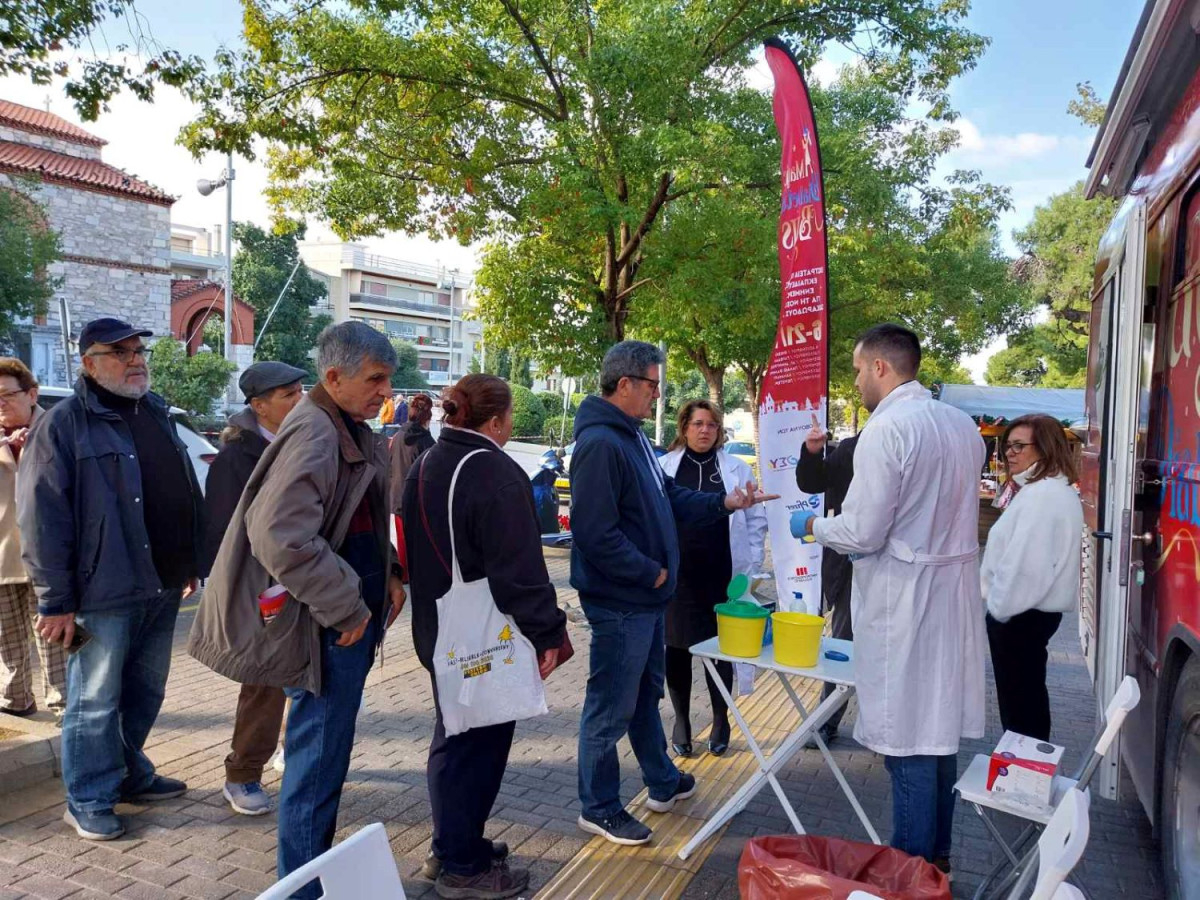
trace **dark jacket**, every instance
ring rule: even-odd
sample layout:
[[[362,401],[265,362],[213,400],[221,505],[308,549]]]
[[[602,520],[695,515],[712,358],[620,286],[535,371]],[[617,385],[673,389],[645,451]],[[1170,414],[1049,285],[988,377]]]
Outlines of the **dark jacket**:
[[[824,457],[810,452],[806,445],[802,445],[800,458],[796,467],[796,482],[801,491],[810,494],[825,494],[825,508],[834,515],[839,515],[853,476],[853,456],[859,435],[854,435],[840,441]]]
[[[721,494],[703,494],[679,486],[662,471],[638,421],[603,399],[592,396],[582,401],[574,422],[575,448],[571,462],[572,528],[571,583],[586,601],[618,611],[643,611],[665,608],[675,591],[679,565],[679,545],[675,521],[677,517],[698,524],[718,521],[728,514]],[[653,585],[664,567],[669,575],[658,589]]]
[[[76,383],[74,396],[64,399],[38,419],[20,456],[18,487],[18,515],[25,563],[29,571],[43,616],[117,609],[135,605],[164,591],[153,561],[142,503],[154,503],[155,485],[144,485],[131,431],[118,413],[103,405],[87,379],[81,376]],[[141,411],[150,415],[169,436],[182,461],[192,499],[193,547],[200,547],[203,536],[203,498],[187,452],[162,397],[148,392],[141,401]],[[197,577],[201,571],[198,552],[186,577]]]
[[[229,419],[228,425],[221,434],[221,449],[211,464],[206,482],[205,499],[207,522],[204,550],[203,573],[207,576],[244,489],[258,461],[269,444],[260,432],[257,419],[252,408],[247,407]]]
[[[319,384],[290,412],[278,436],[268,446],[245,487],[217,556],[189,637],[188,654],[220,674],[244,684],[300,688],[319,695],[321,688],[321,627],[343,632],[352,630],[386,602],[386,597],[363,597],[359,575],[338,551],[365,496],[370,505],[374,535],[381,558],[394,564],[395,554],[390,548],[386,507],[386,449],[383,439],[361,423],[351,428],[329,394]],[[257,601],[259,593],[277,583],[285,585],[291,598],[271,623],[263,624]]]
[[[462,458],[478,448],[489,451],[469,459],[456,484],[454,511],[455,543],[463,579],[469,582],[486,576],[497,609],[511,617],[539,654],[563,644],[566,616],[557,606],[556,594],[545,565],[529,478],[520,466],[485,437],[472,431],[444,427],[434,447],[411,469],[405,484],[402,519],[409,555],[414,647],[421,663],[430,671],[438,632],[437,602],[451,587],[451,554],[447,500],[454,469]],[[422,491],[425,516],[421,514]]]
[[[410,420],[402,430],[393,437],[390,449],[390,503],[393,514],[400,515],[402,511],[405,482],[409,471],[417,457],[435,445],[435,441],[428,429]]]

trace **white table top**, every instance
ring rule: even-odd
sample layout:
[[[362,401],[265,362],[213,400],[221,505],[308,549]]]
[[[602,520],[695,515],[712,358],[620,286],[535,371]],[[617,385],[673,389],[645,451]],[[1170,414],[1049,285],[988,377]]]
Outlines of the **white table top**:
[[[810,668],[799,668],[779,664],[774,657],[774,644],[764,646],[761,654],[756,657],[739,657],[720,653],[718,638],[714,637],[689,648],[691,655],[735,663],[744,663],[767,669],[839,685],[854,686],[854,646],[852,641],[823,637],[817,665]],[[851,658],[845,662],[827,659],[824,654],[830,650],[840,651]]]
[[[1077,785],[1077,780],[1061,775],[1055,775],[1052,784],[1052,803],[1048,805],[1037,804],[1006,793],[993,793],[986,788],[991,757],[978,753],[954,788],[964,800],[1007,814],[1046,825],[1066,792]]]

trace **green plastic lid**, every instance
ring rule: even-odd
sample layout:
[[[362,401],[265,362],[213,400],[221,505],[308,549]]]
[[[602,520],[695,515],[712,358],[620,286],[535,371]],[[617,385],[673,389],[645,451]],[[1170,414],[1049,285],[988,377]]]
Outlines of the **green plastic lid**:
[[[752,602],[728,602],[715,605],[716,614],[737,618],[756,619],[766,619],[769,615],[768,610]]]
[[[747,594],[749,590],[750,581],[747,575],[740,573],[733,577],[728,586],[727,591],[727,598],[731,601],[735,601]]]

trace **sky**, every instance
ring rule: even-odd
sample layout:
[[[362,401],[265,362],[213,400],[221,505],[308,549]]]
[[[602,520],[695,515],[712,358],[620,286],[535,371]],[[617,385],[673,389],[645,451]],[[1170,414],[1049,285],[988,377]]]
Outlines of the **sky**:
[[[957,169],[978,169],[986,181],[1010,188],[1014,207],[1001,220],[1005,250],[1017,253],[1011,232],[1027,224],[1037,206],[1086,175],[1085,163],[1094,133],[1065,112],[1077,82],[1090,81],[1104,101],[1109,98],[1142,8],[1141,0],[975,0],[966,25],[992,41],[977,67],[951,84],[951,95],[961,139],[958,148],[942,161],[941,175]],[[179,128],[190,119],[190,106],[176,91],[159,87],[153,106],[124,95],[113,102],[111,112],[84,127],[108,141],[103,158],[179,197],[171,213],[175,223],[209,227],[224,220],[224,198],[220,191],[204,199],[195,190],[196,178],[216,178],[224,167],[224,158],[213,154],[198,162],[173,142]],[[237,0],[207,0],[202,4],[185,4],[170,0],[139,0],[137,7],[160,44],[207,58],[221,45],[237,45],[242,10]],[[372,251],[435,265],[474,269],[476,251],[452,243],[396,235],[364,241]],[[267,181],[262,164],[236,160],[233,218],[266,223],[270,215],[262,194]],[[61,91],[0,77],[0,98],[50,110],[72,121],[79,121]],[[1001,341],[963,362],[979,382],[987,356],[1004,345]],[[834,48],[817,68],[816,77],[827,80],[845,55]],[[328,226],[310,222],[308,238],[334,238]],[[106,36],[113,46],[123,37],[115,27]]]

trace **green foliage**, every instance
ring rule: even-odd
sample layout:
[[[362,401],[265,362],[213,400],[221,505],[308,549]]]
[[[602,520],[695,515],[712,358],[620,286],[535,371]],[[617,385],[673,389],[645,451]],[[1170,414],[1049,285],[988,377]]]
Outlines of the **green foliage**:
[[[5,0],[0,20],[0,77],[11,75],[28,77],[33,84],[48,85],[55,79],[65,79],[65,91],[83,120],[94,121],[110,99],[125,88],[144,101],[152,100],[156,82],[181,87],[202,72],[201,60],[161,48],[145,28],[145,19],[135,8],[133,0]],[[101,58],[92,38],[103,44],[106,28],[112,33],[126,33],[132,42],[114,45],[108,58]]]
[[[1016,332],[1008,336],[1008,347],[989,358],[984,380],[990,385],[1059,388],[1077,388],[1086,386],[1086,366],[1065,374],[1060,367],[1059,355],[1051,339],[1053,331],[1045,322]]]
[[[1068,103],[1067,112],[1088,126],[1099,127],[1103,122],[1106,112],[1106,106],[1096,93],[1090,82],[1086,81],[1076,85],[1078,97]]]
[[[546,413],[540,401],[534,393],[526,387],[516,384],[510,384],[513,397],[513,412],[514,418],[513,435],[519,438],[539,436],[543,433],[543,427],[546,417]]]
[[[293,223],[282,223],[287,227],[283,231],[269,232],[251,223],[235,223],[233,236],[240,246],[233,263],[233,287],[235,295],[253,307],[255,315],[255,334],[262,337],[255,355],[256,361],[277,360],[305,369],[315,381],[314,362],[310,355],[320,331],[332,321],[328,315],[312,315],[310,308],[327,296],[325,284],[313,276],[302,261],[268,325],[268,316],[299,259],[298,242],[304,238],[304,227]]]
[[[664,419],[662,437],[661,442],[658,446],[665,448],[669,446],[675,439],[677,432],[677,425],[673,418],[668,417]],[[655,442],[655,420],[652,418],[642,422],[641,430],[651,442]]]
[[[536,396],[542,405],[547,417],[561,416],[564,404],[564,398],[563,394],[559,392],[544,391],[536,393]]]
[[[189,357],[181,342],[165,337],[155,343],[149,364],[153,389],[164,397],[168,403],[191,413],[203,415],[209,413],[214,403],[224,392],[237,365],[212,352],[201,352]]]
[[[44,312],[58,282],[47,274],[47,267],[60,257],[60,243],[58,234],[47,227],[43,209],[25,195],[0,185],[0,338],[8,338],[16,319]]]
[[[970,373],[959,363],[939,357],[934,357],[927,359],[923,358],[918,381],[927,386],[938,384],[973,384],[973,379]]]
[[[405,390],[428,389],[429,385],[425,376],[419,365],[419,353],[416,346],[410,342],[397,338],[391,338],[390,342],[397,355],[397,366],[391,378],[392,387],[401,391]]]
[[[764,38],[783,36],[810,65],[831,41],[859,50],[875,78],[902,99],[924,102],[934,118],[950,117],[946,91],[951,80],[974,65],[987,42],[961,26],[968,5],[960,0],[844,0],[836,5],[738,0],[597,2],[484,0],[398,0],[385,4],[312,4],[307,0],[245,1],[245,52],[221,51],[214,74],[193,84],[191,94],[203,111],[182,137],[194,152],[230,146],[251,157],[256,137],[272,141],[270,198],[278,209],[319,213],[345,238],[401,230],[469,241],[490,238],[476,285],[491,347],[521,347],[535,360],[575,376],[596,368],[604,348],[633,326],[649,277],[643,271],[660,251],[655,232],[681,199],[711,194],[736,195],[751,187],[777,188],[778,155],[763,151],[776,143],[768,96],[752,86],[748,77]]]
[[[1117,200],[1102,196],[1086,200],[1081,182],[1036,209],[1031,224],[1013,235],[1025,255],[1014,265],[1016,276],[1025,283],[1033,299],[1048,311],[1049,319],[1010,340],[1010,345],[1022,344],[1020,353],[1009,353],[996,365],[995,378],[1006,378],[1005,372],[1021,371],[1029,375],[1040,367],[1043,375],[1033,383],[1045,386],[1079,386],[1085,377],[1090,316],[1093,267],[1098,245],[1116,209]],[[1030,363],[1029,356],[1037,356],[1037,366]]]

